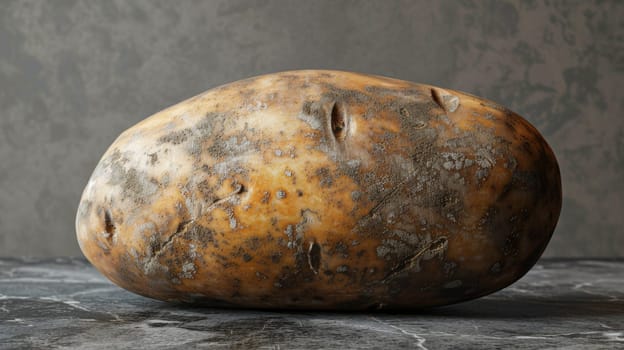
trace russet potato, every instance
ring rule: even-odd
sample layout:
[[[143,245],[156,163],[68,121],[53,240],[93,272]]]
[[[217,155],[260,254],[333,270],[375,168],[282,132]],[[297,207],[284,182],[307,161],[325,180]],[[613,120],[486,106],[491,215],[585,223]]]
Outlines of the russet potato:
[[[105,153],[84,190],[75,221],[80,248],[95,267],[116,284],[138,294],[166,301],[192,302],[218,306],[297,309],[347,309],[418,308],[459,302],[491,293],[516,281],[531,268],[546,247],[558,220],[561,204],[560,172],[554,154],[539,132],[522,117],[495,103],[465,93],[388,78],[346,72],[309,70],[277,73],[231,83],[206,92],[153,115],[121,134]]]

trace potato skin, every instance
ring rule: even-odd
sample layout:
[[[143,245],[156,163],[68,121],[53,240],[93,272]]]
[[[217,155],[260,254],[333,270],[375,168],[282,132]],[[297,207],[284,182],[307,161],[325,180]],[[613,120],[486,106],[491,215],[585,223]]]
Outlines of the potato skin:
[[[120,135],[103,156],[84,191],[75,222],[80,247],[91,263],[114,283],[135,293],[166,301],[194,302],[217,306],[295,309],[365,309],[420,308],[464,301],[494,292],[514,282],[532,267],[546,247],[557,222],[561,205],[561,188],[559,168],[553,152],[539,132],[522,117],[490,101],[456,91],[382,77],[338,71],[292,71],[251,78],[215,88],[151,116]]]

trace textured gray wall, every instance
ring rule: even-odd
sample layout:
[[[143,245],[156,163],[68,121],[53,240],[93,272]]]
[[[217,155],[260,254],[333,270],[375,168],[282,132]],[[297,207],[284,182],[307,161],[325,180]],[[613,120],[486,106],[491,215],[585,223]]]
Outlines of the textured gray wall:
[[[253,75],[291,69],[324,68],[366,72],[462,90],[500,102],[526,117],[544,134],[559,158],[563,178],[564,204],[561,219],[546,256],[624,256],[624,194],[624,1],[298,1],[222,1],[0,1],[0,255],[80,255],[74,232],[74,217],[80,194],[100,156],[120,132],[156,111],[217,85]]]

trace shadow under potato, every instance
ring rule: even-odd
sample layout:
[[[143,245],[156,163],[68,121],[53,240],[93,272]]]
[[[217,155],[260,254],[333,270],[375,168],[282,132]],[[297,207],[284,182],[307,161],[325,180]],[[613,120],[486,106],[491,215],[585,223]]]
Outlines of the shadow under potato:
[[[432,316],[454,317],[484,319],[527,318],[577,317],[592,316],[624,315],[624,300],[617,299],[606,296],[569,294],[558,294],[548,297],[515,296],[511,299],[485,298],[449,306],[426,310],[425,314]]]
[[[320,348],[334,341],[348,339],[350,346],[384,346],[388,344],[400,347],[413,346],[414,337],[407,329],[425,329],[432,334],[441,336],[464,332],[471,333],[475,323],[484,326],[500,323],[503,336],[514,333],[513,328],[518,327],[522,328],[534,321],[537,328],[546,327],[550,323],[559,324],[558,320],[575,319],[590,322],[624,315],[624,301],[606,296],[569,293],[546,297],[524,296],[485,298],[444,307],[398,312],[381,311],[375,312],[297,312],[207,308],[185,305],[174,306],[177,310],[191,312],[199,317],[186,321],[182,316],[174,326],[169,322],[162,323],[147,321],[150,327],[175,327],[192,331],[204,332],[210,336],[194,343],[196,345],[228,343],[234,348],[247,348],[287,342],[296,343],[304,340],[309,346],[312,340],[319,341]],[[515,335],[521,337],[525,334],[521,331]]]
[[[624,315],[624,300],[606,295],[597,295],[577,293],[569,293],[567,294],[554,294],[549,297],[515,295],[507,297],[487,297],[446,306],[421,309],[403,310],[374,310],[362,312],[354,311],[336,311],[302,310],[298,311],[288,310],[261,310],[218,308],[188,304],[172,304],[160,303],[166,308],[174,307],[186,311],[192,311],[196,313],[225,313],[242,316],[250,314],[265,315],[269,317],[277,315],[288,316],[344,316],[353,317],[358,315],[367,316],[371,315],[422,316],[437,318],[506,319],[515,318],[546,318],[596,316]]]

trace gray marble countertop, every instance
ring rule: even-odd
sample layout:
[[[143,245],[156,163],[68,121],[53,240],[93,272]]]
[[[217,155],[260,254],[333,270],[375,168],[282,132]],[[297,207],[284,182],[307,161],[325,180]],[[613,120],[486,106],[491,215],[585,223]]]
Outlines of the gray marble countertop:
[[[201,308],[168,304],[135,295],[113,285],[82,259],[0,259],[0,349],[40,348],[81,349],[143,348],[150,349],[192,348],[289,349],[408,348],[425,349],[470,348],[571,349],[624,349],[624,260],[542,260],[520,281],[501,291],[477,300],[415,313],[365,313],[277,312]]]

